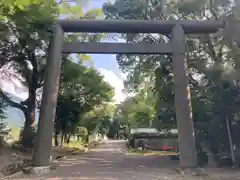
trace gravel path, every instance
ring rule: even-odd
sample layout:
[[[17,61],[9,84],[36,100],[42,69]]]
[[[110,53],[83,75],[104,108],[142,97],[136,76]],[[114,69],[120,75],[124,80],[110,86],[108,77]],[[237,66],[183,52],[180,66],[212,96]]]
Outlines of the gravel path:
[[[29,177],[25,176],[12,179],[37,180],[95,180],[198,180],[217,179],[215,180],[228,179],[235,180],[240,179],[240,174],[227,171],[227,174],[225,171],[219,170],[212,171],[211,177],[200,177],[194,176],[189,173],[185,176],[178,174],[175,170],[178,166],[178,162],[169,161],[168,157],[140,156],[125,156],[122,152],[125,145],[125,141],[109,141],[97,147],[88,154],[81,156],[68,157],[60,163],[56,171],[38,177],[34,176]]]

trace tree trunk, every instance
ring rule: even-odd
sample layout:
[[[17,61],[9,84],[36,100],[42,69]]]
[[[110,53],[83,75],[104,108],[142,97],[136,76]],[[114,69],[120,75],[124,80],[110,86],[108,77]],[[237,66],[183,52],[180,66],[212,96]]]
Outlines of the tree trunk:
[[[117,131],[117,136],[116,137],[118,141],[119,139],[119,131]]]
[[[35,122],[35,118],[36,102],[36,89],[34,88],[30,90],[29,91],[29,98],[28,107],[29,111],[30,119],[27,125],[33,127]]]
[[[61,138],[61,145],[59,146],[63,147],[64,137],[64,133],[62,131]]]
[[[34,135],[34,130],[32,124],[31,126],[32,116],[30,113],[26,112],[24,113],[25,117],[25,121],[22,133],[22,137],[20,137],[21,139],[21,145],[22,143],[23,147],[28,148],[32,148],[33,146],[33,141],[35,137],[33,137]]]
[[[54,136],[54,142],[55,146],[59,146],[59,136],[61,132],[61,124],[59,123],[60,122],[55,119],[54,130],[55,131]]]
[[[67,139],[67,144],[71,143],[70,142],[71,134],[69,132]]]
[[[65,131],[64,133],[64,141],[66,144],[68,137],[68,135]]]
[[[55,146],[59,146],[59,140],[58,142],[59,133],[56,129],[54,136],[54,142]]]
[[[149,124],[148,124],[150,129],[151,127],[152,129],[152,120],[153,119],[149,120]]]
[[[35,115],[36,105],[36,91],[37,90],[33,89],[29,91],[29,97],[26,103],[27,108],[27,112],[24,112],[25,117],[25,121],[23,130],[22,135],[22,145],[26,148],[32,148],[34,144],[33,144],[35,139],[34,130]]]

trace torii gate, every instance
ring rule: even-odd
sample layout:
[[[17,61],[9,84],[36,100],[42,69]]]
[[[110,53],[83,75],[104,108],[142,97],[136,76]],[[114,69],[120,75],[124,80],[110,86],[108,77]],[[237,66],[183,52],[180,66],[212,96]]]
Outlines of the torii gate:
[[[185,56],[185,34],[208,33],[214,33],[219,29],[223,27],[223,23],[218,21],[171,21],[149,20],[60,20],[55,24],[52,39],[50,44],[43,92],[38,127],[38,133],[36,145],[33,157],[35,167],[36,166],[45,166],[49,164],[49,160],[51,149],[56,105],[60,74],[60,68],[62,53],[78,53],[123,54],[165,54],[172,55],[173,70],[174,78],[175,105],[177,121],[179,147],[180,155],[180,167],[196,167],[197,163],[194,132],[192,118],[190,91],[187,82]],[[76,42],[66,43],[63,40],[65,31],[67,33],[71,32],[108,33],[152,33],[171,34],[171,41],[168,43],[89,43]],[[44,148],[40,148],[40,146],[44,146]]]

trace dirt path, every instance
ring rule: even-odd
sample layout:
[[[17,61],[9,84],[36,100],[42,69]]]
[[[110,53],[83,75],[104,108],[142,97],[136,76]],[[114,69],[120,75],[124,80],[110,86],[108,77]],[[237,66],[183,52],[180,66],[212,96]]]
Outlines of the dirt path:
[[[13,178],[16,179],[21,179],[28,180],[26,179],[45,180],[65,180],[69,179],[74,180],[178,180],[189,179],[187,180],[208,179],[213,179],[208,177],[205,178],[193,176],[184,177],[176,172],[175,170],[178,166],[177,162],[174,163],[166,157],[146,156],[125,156],[122,152],[125,146],[125,141],[109,141],[90,151],[90,153],[83,156],[79,156],[69,157],[62,161],[56,171],[52,172],[43,176],[35,177],[26,177]],[[226,179],[217,177],[216,179]],[[230,179],[234,180],[231,176]]]

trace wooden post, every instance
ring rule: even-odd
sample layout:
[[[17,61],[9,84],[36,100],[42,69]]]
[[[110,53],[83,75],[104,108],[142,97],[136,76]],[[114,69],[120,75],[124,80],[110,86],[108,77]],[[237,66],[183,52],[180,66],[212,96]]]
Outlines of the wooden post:
[[[172,59],[173,67],[174,81],[175,103],[176,114],[178,131],[178,137],[180,157],[180,166],[184,168],[192,168],[197,166],[197,162],[195,142],[195,138],[193,126],[192,115],[191,105],[190,90],[187,81],[186,69],[185,54],[185,48],[184,33],[183,29],[181,25],[177,25],[173,28],[172,35],[172,40],[173,50]]]

